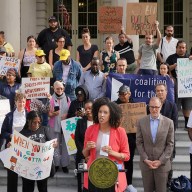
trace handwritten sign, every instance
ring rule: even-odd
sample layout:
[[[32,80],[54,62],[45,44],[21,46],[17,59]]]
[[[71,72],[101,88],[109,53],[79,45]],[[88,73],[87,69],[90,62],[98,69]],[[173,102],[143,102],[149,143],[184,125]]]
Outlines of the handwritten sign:
[[[1,128],[6,114],[10,112],[10,103],[8,99],[2,99],[4,100],[0,100],[0,107],[1,105],[0,110],[0,134],[1,132]]]
[[[176,70],[178,78],[178,96],[179,98],[192,97],[192,60],[190,60],[187,58],[183,58],[181,59],[177,59],[177,66]]]
[[[48,77],[44,78],[40,78],[33,77],[29,78],[22,78],[22,92],[26,94],[27,99],[38,98],[47,98],[47,93],[49,93],[50,89],[50,78]]]
[[[127,3],[127,11],[126,30],[127,34],[134,35],[154,35],[156,34],[156,30],[154,24],[155,20],[156,22],[157,14],[157,3]]]
[[[77,152],[77,148],[76,147],[74,138],[75,134],[76,127],[77,121],[80,118],[78,117],[74,117],[61,121],[61,124],[63,132],[64,137],[67,147],[68,153],[69,155],[74,154]]]
[[[7,72],[8,69],[11,68],[15,68],[18,73],[20,62],[21,61],[17,58],[12,57],[8,57],[0,56],[0,75],[1,75],[5,76]]]
[[[143,117],[147,114],[146,111],[146,104],[142,102],[140,103],[131,103],[121,104],[119,105],[121,108],[123,112],[123,118],[121,126],[125,128],[127,134],[128,133],[136,133],[136,124],[137,120]]]
[[[104,6],[99,8],[99,32],[102,33],[120,33],[122,24],[123,8],[124,7],[110,7]]]
[[[11,170],[25,178],[33,180],[41,180],[46,178],[49,177],[52,163],[54,150],[53,145],[56,141],[56,139],[43,143],[36,142],[22,135],[16,131],[14,130],[12,139],[11,143],[11,147],[0,153],[0,157],[3,162],[5,167]]]

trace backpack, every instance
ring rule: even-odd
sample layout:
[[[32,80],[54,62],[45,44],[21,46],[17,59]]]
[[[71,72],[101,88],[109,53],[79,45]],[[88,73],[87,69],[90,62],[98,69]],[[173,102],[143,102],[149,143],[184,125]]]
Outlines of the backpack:
[[[176,178],[171,181],[171,191],[174,192],[191,192],[191,183],[189,179],[185,176],[181,175],[180,177]]]

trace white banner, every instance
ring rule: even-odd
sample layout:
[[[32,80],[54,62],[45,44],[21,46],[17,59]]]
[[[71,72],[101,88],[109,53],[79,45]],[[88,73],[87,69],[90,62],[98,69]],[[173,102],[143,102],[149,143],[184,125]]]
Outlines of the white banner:
[[[15,68],[17,72],[18,72],[20,64],[20,60],[17,58],[12,57],[8,57],[0,56],[0,75],[1,75],[5,76],[7,72],[8,69],[11,68]]]
[[[32,180],[41,180],[46,178],[50,176],[50,172],[52,163],[54,150],[53,145],[56,141],[56,139],[43,143],[36,142],[22,135],[16,131],[14,130],[12,139],[11,143],[11,147],[6,149],[0,153],[0,157],[5,167],[13,171],[23,177]]]
[[[77,152],[77,148],[76,147],[74,138],[75,134],[76,127],[77,121],[80,118],[78,117],[74,117],[61,121],[61,124],[63,132],[64,137],[67,147],[68,153],[69,155],[74,154]]]
[[[0,110],[0,132],[1,134],[1,130],[4,119],[6,114],[10,112],[10,103],[8,99],[2,99],[4,100],[0,100],[0,107],[1,105]]]
[[[31,78],[22,78],[22,87],[21,85],[22,92],[26,94],[27,98],[27,99],[38,98],[47,98],[47,93],[51,92],[50,91],[50,79],[49,77],[43,78],[29,77]]]
[[[180,58],[182,59],[177,59],[177,69],[176,69],[178,81],[178,98],[192,97],[192,60],[190,60],[187,58]]]

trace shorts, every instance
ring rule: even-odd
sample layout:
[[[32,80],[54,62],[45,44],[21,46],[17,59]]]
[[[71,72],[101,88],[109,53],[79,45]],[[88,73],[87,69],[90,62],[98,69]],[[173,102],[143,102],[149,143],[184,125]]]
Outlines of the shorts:
[[[182,108],[182,110],[192,110],[192,98],[191,97],[189,98],[178,98],[178,110]]]

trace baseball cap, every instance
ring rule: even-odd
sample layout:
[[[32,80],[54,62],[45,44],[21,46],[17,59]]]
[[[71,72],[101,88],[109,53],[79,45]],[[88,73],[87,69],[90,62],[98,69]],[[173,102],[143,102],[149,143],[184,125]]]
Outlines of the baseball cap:
[[[45,56],[46,55],[43,50],[36,50],[35,55],[39,57],[40,56]]]
[[[65,60],[63,61],[67,60],[70,55],[70,51],[66,49],[62,49],[64,50],[61,50],[60,55],[60,59],[58,60]]]
[[[57,21],[57,18],[54,16],[50,16],[48,20],[49,22],[52,21]]]
[[[6,51],[5,47],[1,46],[3,47],[0,47],[0,53],[6,53]]]
[[[119,89],[118,93],[121,92],[125,93],[126,92],[130,92],[130,87],[126,86],[127,85],[122,85]]]

